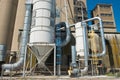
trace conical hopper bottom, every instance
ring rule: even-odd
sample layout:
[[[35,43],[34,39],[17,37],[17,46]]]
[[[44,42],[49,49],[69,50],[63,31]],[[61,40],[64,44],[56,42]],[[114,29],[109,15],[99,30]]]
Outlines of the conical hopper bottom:
[[[34,46],[30,46],[32,51],[35,52],[33,54],[35,55],[38,61],[38,64],[39,68],[45,68],[45,62],[46,60],[49,56],[54,47],[53,46],[45,45],[32,45]]]

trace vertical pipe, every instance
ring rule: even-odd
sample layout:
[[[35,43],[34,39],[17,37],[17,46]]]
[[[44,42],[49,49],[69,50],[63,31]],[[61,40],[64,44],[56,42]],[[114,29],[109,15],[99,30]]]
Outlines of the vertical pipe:
[[[104,56],[106,53],[105,41],[104,36],[104,32],[103,28],[102,19],[100,18],[98,18],[100,25],[100,31],[102,42],[102,46],[103,50],[101,54],[97,54],[97,56]]]
[[[88,51],[87,47],[88,49],[87,44],[88,46],[87,42],[88,44],[87,39],[87,27],[85,22],[82,22],[83,32],[83,36],[84,48],[84,56],[85,62],[84,60],[85,65],[84,69],[81,70],[81,73],[85,73],[88,69]]]
[[[60,27],[61,29],[61,24],[57,24],[56,27],[56,47],[57,55],[56,56],[57,60],[56,65],[57,63],[57,75],[61,75],[61,54],[62,54],[61,50],[61,46],[60,46],[62,41],[61,38],[61,32]]]
[[[60,69],[61,61],[61,55],[62,57],[61,52],[61,47],[62,47],[68,44],[71,38],[70,29],[68,23],[67,22],[65,23],[61,23],[56,25],[56,44],[57,48],[56,49],[58,53],[57,54],[57,61],[58,59],[57,65],[58,63],[57,70],[59,76],[61,73]],[[61,36],[61,29],[60,31],[61,25],[65,25],[63,26],[66,27],[66,37],[64,41],[62,43]]]
[[[56,45],[54,45],[54,76],[56,76]]]
[[[24,59],[23,70],[23,77],[25,77],[25,73],[26,63],[26,59],[27,53],[26,55],[27,51],[27,45],[25,48],[25,54]]]
[[[24,27],[22,36],[22,40],[20,50],[20,57],[19,61],[13,64],[3,64],[2,67],[3,71],[5,69],[13,70],[18,68],[19,69],[22,65],[23,67],[24,60],[26,53],[25,52],[28,40],[29,31],[31,20],[31,4],[30,0],[27,0],[26,3],[26,10],[24,23]]]
[[[71,46],[72,56],[72,64],[76,64],[76,51],[75,46]]]

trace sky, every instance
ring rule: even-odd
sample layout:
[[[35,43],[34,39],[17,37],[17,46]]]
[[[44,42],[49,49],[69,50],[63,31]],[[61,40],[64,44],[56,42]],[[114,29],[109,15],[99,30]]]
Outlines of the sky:
[[[90,19],[90,11],[94,9],[96,5],[96,4],[105,3],[112,4],[112,6],[113,8],[115,21],[117,32],[120,32],[120,0],[87,0],[87,6],[88,16]]]

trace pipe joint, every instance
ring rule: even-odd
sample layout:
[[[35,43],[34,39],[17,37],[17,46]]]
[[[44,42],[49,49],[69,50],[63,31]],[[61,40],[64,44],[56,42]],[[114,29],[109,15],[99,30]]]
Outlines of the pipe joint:
[[[85,68],[81,70],[82,75],[83,74],[87,72],[88,70],[88,66],[85,66],[87,67],[83,67]]]
[[[70,29],[70,27],[68,23],[66,21],[65,23],[66,27],[65,25],[66,29],[66,39],[60,44],[62,45],[58,45],[62,47],[68,44],[71,38]]]

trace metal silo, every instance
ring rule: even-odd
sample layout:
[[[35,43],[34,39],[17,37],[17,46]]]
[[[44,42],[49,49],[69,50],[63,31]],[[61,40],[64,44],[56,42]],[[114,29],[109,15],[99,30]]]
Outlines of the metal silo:
[[[54,21],[55,11],[54,7],[55,3],[54,5],[54,0],[33,0],[33,11],[32,24],[30,36],[30,43],[38,43],[36,42],[41,43],[39,42],[46,43],[53,43],[54,41]]]
[[[45,66],[45,62],[48,57],[53,49],[54,47],[55,42],[53,41],[55,40],[54,36],[55,34],[54,30],[55,26],[54,28],[55,24],[55,0],[33,0],[33,6],[32,21],[30,33],[30,38],[29,45],[34,53],[34,54],[36,57],[38,61],[39,66],[42,68],[46,67]]]

